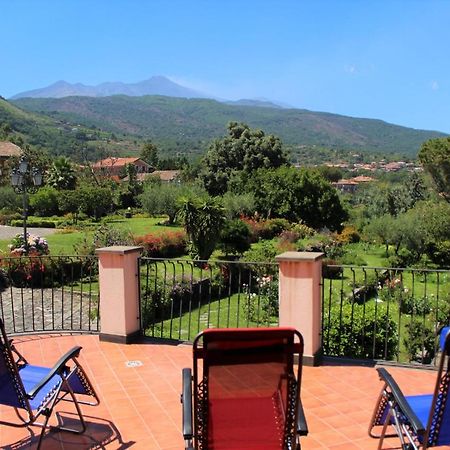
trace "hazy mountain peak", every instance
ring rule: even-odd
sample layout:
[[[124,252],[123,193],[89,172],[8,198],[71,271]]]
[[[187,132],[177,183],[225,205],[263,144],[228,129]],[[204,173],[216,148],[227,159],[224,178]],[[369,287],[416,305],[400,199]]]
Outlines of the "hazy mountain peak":
[[[141,96],[148,95],[162,95],[172,97],[199,98],[209,98],[206,94],[196,91],[178,84],[163,76],[159,75],[136,83],[110,82],[104,82],[94,86],[86,85],[79,83],[70,83],[63,80],[60,80],[46,87],[19,93],[11,98],[15,99],[27,97],[36,98],[60,98],[70,96],[80,96],[99,97],[115,95]]]

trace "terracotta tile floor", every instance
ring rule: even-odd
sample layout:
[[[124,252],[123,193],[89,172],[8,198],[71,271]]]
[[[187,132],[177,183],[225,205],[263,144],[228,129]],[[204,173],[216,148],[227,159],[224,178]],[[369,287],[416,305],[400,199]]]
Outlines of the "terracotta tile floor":
[[[84,435],[78,436],[62,432],[51,432],[46,435],[42,447],[46,449],[76,450],[81,449],[114,449],[179,450],[184,448],[181,433],[181,411],[179,398],[181,385],[181,368],[191,366],[191,347],[186,345],[175,345],[147,343],[124,345],[100,342],[97,336],[72,335],[68,336],[35,336],[15,338],[17,346],[30,362],[52,366],[59,356],[74,345],[83,346],[80,360],[97,389],[101,402],[98,407],[84,407],[88,428]],[[302,389],[302,399],[311,434],[302,439],[302,449],[375,449],[378,443],[367,436],[367,427],[378,392],[381,386],[374,368],[347,365],[328,364],[317,368],[304,367]],[[389,369],[406,392],[430,392],[436,375],[432,372],[397,368]],[[39,428],[22,429],[0,426],[0,444],[2,449],[10,450],[35,448]],[[69,402],[58,406],[59,416],[69,422],[74,416]],[[0,407],[0,418],[6,418],[11,413],[8,408]],[[126,367],[126,361],[141,361],[142,365],[138,367]],[[398,448],[398,442],[392,440],[386,442],[385,448]]]

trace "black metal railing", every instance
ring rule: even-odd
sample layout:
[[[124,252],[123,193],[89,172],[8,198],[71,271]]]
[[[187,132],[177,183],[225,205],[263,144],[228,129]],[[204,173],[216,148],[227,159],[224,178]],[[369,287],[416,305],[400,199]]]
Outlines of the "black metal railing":
[[[263,263],[223,261],[166,260],[155,258],[140,258],[141,319],[142,328],[147,336],[190,341],[203,329],[214,327],[219,328],[262,326],[276,326],[278,322],[278,265],[274,263]]]
[[[436,336],[442,326],[449,323],[450,315],[450,271],[444,270],[362,267],[329,265],[323,267],[322,294],[322,334],[324,355],[333,356],[391,361],[406,363],[433,364],[438,350]]]
[[[0,314],[8,334],[63,331],[90,332],[99,332],[98,262],[97,257],[59,256],[31,256],[16,258],[0,258]]]

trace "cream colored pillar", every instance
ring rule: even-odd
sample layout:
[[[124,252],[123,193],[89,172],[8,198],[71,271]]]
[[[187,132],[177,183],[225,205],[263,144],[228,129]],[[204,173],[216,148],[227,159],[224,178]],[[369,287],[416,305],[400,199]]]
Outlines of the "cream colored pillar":
[[[319,365],[322,351],[321,344],[321,281],[323,253],[309,252],[286,252],[275,257],[279,264],[279,316],[280,326],[287,326],[296,328],[304,337],[304,352],[303,363],[309,365]]]
[[[139,298],[139,287],[138,278],[139,274],[138,259],[143,247],[113,246],[96,249],[99,260],[100,317],[100,340],[121,343],[128,343],[140,335]]]

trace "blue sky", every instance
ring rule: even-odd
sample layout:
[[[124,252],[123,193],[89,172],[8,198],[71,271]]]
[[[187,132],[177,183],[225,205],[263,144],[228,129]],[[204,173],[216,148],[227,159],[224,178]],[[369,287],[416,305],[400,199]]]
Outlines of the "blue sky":
[[[7,98],[19,92],[46,86],[58,80],[96,84],[106,81],[138,82],[154,75],[164,75],[181,84],[225,99],[266,98],[296,107],[360,117],[376,118],[410,127],[450,132],[450,0],[377,0],[258,0],[0,0],[0,41],[2,45],[0,68],[0,95]]]

